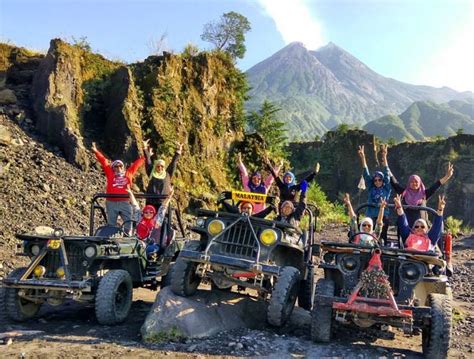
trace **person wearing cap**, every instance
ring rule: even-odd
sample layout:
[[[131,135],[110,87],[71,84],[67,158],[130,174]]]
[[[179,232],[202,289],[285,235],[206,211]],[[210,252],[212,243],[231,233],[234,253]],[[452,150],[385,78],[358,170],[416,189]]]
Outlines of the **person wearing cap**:
[[[145,140],[146,170],[147,174],[149,177],[149,182],[146,191],[147,194],[168,195],[170,192],[171,184],[171,180],[175,172],[178,160],[182,153],[183,144],[179,143],[172,159],[168,166],[166,166],[166,162],[160,158],[152,161],[153,152],[149,145],[149,140]],[[161,200],[157,199],[147,199],[146,203],[154,206],[158,209],[161,204]]]
[[[395,206],[398,217],[398,228],[405,245],[405,249],[419,251],[434,251],[437,244],[440,239],[443,227],[443,214],[446,203],[444,195],[439,197],[437,213],[434,218],[431,228],[429,230],[426,220],[420,218],[416,219],[412,227],[410,229],[407,218],[402,206],[402,196],[398,194],[394,199]]]
[[[266,177],[265,180],[262,180],[262,174],[258,171],[252,172],[250,178],[246,167],[242,161],[241,153],[237,153],[237,163],[239,170],[242,184],[244,191],[249,192],[256,193],[267,194],[274,180],[274,178],[271,174]],[[265,203],[253,203],[254,211],[259,212],[265,209]],[[273,170],[276,174],[278,174],[283,164],[282,160],[279,165],[274,167]]]
[[[379,171],[375,171],[373,175],[370,174],[367,164],[363,145],[358,147],[358,154],[360,158],[363,169],[363,176],[368,192],[368,203],[375,206],[368,206],[366,210],[366,216],[372,218],[373,222],[377,221],[379,209],[379,205],[382,199],[388,201],[391,193],[390,178],[390,170],[387,161],[387,147],[382,145],[381,149],[383,172]],[[382,231],[380,237],[383,241],[387,241],[387,234],[389,223],[389,211],[387,206],[384,210],[383,223]]]
[[[138,170],[144,163],[145,159],[143,156],[137,159],[129,168],[125,169],[124,163],[120,160],[109,161],[97,148],[95,142],[92,143],[92,149],[106,176],[107,181],[106,190],[106,194],[116,194],[127,195],[122,198],[106,198],[106,209],[108,225],[116,226],[119,215],[123,221],[131,221],[132,211],[128,198],[127,187],[132,185],[134,177]]]
[[[320,168],[320,164],[316,162],[313,172],[304,178],[301,182],[297,184],[296,181],[295,176],[292,172],[288,171],[284,174],[282,179],[274,172],[270,162],[266,157],[265,162],[269,171],[270,171],[274,178],[276,184],[279,189],[280,195],[280,201],[282,205],[286,201],[290,201],[295,202],[296,196],[300,191],[300,197],[303,197],[304,200],[306,196],[306,191],[309,183],[314,180],[315,176],[319,172]],[[306,183],[303,189],[302,185],[304,181]]]

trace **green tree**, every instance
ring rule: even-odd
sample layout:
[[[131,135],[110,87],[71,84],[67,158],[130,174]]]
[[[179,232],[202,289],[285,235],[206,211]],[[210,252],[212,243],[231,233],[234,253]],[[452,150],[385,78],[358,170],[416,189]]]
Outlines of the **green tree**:
[[[288,138],[286,134],[285,122],[281,122],[276,119],[276,113],[281,110],[274,104],[265,100],[258,112],[252,111],[247,117],[247,123],[250,129],[260,134],[260,136],[264,139],[266,147],[269,151],[272,157],[279,157],[286,158],[288,154],[286,148]]]
[[[250,23],[245,16],[233,11],[222,15],[219,22],[211,22],[206,24],[201,35],[202,40],[212,43],[216,49],[224,51],[230,54],[234,58],[243,58],[246,51],[245,43],[245,33],[251,29]]]

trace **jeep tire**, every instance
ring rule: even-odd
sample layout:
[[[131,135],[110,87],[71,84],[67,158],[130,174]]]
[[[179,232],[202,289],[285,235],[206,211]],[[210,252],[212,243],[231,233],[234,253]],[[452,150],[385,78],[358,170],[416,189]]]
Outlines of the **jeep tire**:
[[[282,268],[279,276],[273,288],[269,304],[267,310],[267,319],[270,325],[279,327],[283,326],[290,316],[292,312],[298,295],[300,280],[300,271],[292,266],[287,266]]]
[[[18,295],[19,289],[15,288],[10,288],[6,287],[3,291],[3,298],[0,298],[0,303],[3,301],[3,304],[0,304],[0,308],[5,310],[6,317],[14,321],[20,322],[25,321],[34,317],[38,312],[42,304],[32,302],[22,298]],[[10,278],[19,279],[25,272],[27,268],[17,268],[11,272],[7,277]]]
[[[314,268],[312,265],[308,270],[307,278],[301,281],[298,296],[298,306],[306,310],[312,310],[312,305],[314,294]]]
[[[110,325],[117,324],[124,321],[128,316],[132,302],[133,289],[131,276],[126,270],[109,270],[104,276],[99,283],[95,299],[95,311],[98,322],[103,325]]]
[[[194,295],[202,279],[196,273],[197,264],[193,262],[185,260],[179,256],[178,257],[173,267],[172,273],[170,273],[171,289],[174,294],[184,297]],[[200,241],[193,240],[186,243],[185,248],[191,250],[195,251],[199,251],[201,245]]]
[[[447,358],[449,348],[452,329],[452,305],[451,300],[448,295],[440,294],[430,294],[427,300],[427,304],[431,309],[430,313],[431,317],[429,326],[423,328],[422,333],[422,347],[424,356],[431,359]]]
[[[171,285],[171,281],[173,274],[172,275],[174,268],[175,262],[173,262],[169,264],[169,267],[167,272],[166,275],[165,275],[161,277],[160,285],[160,289],[162,289]]]
[[[311,339],[316,342],[329,342],[331,338],[332,322],[332,306],[324,305],[320,304],[318,300],[318,296],[326,296],[333,297],[335,293],[335,285],[334,281],[327,279],[319,279],[316,284],[313,308],[311,314]]]

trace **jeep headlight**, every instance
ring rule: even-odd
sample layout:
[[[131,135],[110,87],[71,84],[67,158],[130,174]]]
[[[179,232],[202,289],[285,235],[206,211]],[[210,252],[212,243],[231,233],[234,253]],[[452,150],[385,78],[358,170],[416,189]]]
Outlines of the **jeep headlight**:
[[[260,241],[265,245],[269,246],[275,243],[278,237],[278,236],[275,230],[271,229],[264,229],[260,235]]]
[[[31,253],[33,256],[37,256],[39,254],[40,250],[40,246],[37,244],[33,244],[30,248]]]
[[[355,256],[350,255],[346,255],[341,258],[341,266],[344,272],[352,272],[359,268],[359,262]]]
[[[400,266],[399,270],[399,274],[401,278],[405,281],[410,283],[414,283],[418,282],[425,273],[424,272],[421,267],[415,264],[416,263],[405,262]]]
[[[39,265],[35,267],[33,271],[33,275],[37,278],[40,278],[44,276],[46,272],[46,268],[44,266],[40,265]]]
[[[222,232],[224,230],[225,226],[224,222],[223,222],[220,220],[211,220],[213,221],[209,222],[207,229],[209,233],[213,236],[215,236]]]
[[[196,225],[200,227],[204,227],[205,223],[205,219],[203,218],[198,218],[196,221]]]
[[[95,256],[97,253],[96,247],[94,246],[89,246],[84,249],[84,254],[87,258],[91,258]]]

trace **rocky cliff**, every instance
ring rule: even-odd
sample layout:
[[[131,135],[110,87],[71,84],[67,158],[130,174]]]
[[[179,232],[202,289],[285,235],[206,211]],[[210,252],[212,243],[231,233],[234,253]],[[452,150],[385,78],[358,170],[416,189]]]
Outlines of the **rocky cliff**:
[[[428,187],[445,174],[448,161],[454,163],[455,173],[452,179],[439,189],[438,193],[445,193],[448,200],[446,211],[446,216],[451,215],[462,220],[467,224],[474,225],[474,180],[472,175],[474,171],[474,135],[461,134],[442,140],[431,142],[402,143],[389,148],[388,159],[390,168],[400,183],[405,185],[410,175],[415,173],[422,177],[424,184]],[[291,156],[290,161],[298,172],[303,172],[310,169],[316,161],[321,161],[321,171],[317,179],[323,189],[331,200],[341,199],[342,192],[350,192],[358,204],[366,201],[367,195],[365,191],[358,191],[358,185],[362,172],[357,152],[358,145],[365,145],[365,151],[370,171],[381,168],[376,161],[375,150],[377,143],[376,137],[360,130],[329,131],[322,141],[303,143],[294,143],[290,145]],[[433,196],[427,205],[436,206],[437,196]]]
[[[170,161],[178,141],[184,143],[185,155],[181,158],[175,180],[178,195],[187,206],[190,198],[185,193],[193,195],[199,206],[214,190],[229,187],[225,166],[229,150],[243,134],[243,99],[246,87],[244,77],[225,54],[189,52],[150,57],[142,63],[127,65],[110,61],[77,45],[72,45],[58,39],[53,39],[47,54],[37,59],[36,66],[31,72],[28,97],[31,108],[28,119],[47,142],[57,147],[69,162],[87,171],[91,163],[90,144],[94,141],[110,158],[121,158],[130,163],[142,153],[143,139],[149,138],[158,156]],[[7,83],[17,75],[11,53],[19,51],[9,47],[7,51],[0,52],[0,66]],[[147,184],[142,170],[142,177],[136,181],[143,187]]]

